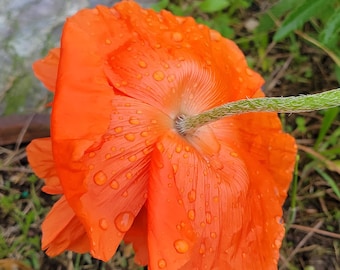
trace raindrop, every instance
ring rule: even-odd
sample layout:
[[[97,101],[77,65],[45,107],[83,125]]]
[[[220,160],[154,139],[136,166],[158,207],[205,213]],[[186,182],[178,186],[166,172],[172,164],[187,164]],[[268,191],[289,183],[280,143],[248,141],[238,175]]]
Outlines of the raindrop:
[[[215,232],[211,232],[210,235],[210,236],[212,239],[216,239],[217,235]]]
[[[142,68],[146,68],[147,67],[147,63],[143,61],[139,61],[138,65]]]
[[[133,162],[137,160],[137,156],[135,155],[130,156],[128,159],[130,162]]]
[[[115,127],[114,130],[116,133],[121,133],[123,130],[123,128],[119,126],[120,127]]]
[[[135,140],[135,135],[131,133],[129,133],[124,136],[126,140],[127,140],[131,142]]]
[[[139,119],[138,119],[134,117],[130,117],[129,122],[130,124],[135,125],[139,125],[140,123]]]
[[[203,242],[200,246],[199,252],[200,254],[204,254],[206,250],[205,244]]]
[[[117,190],[119,187],[119,183],[115,180],[114,180],[110,183],[110,187],[115,190]]]
[[[105,184],[107,180],[107,178],[106,174],[102,171],[98,171],[93,177],[95,183],[100,186]]]
[[[186,253],[189,249],[189,245],[185,240],[179,239],[174,242],[174,246],[177,252],[181,254]]]
[[[183,39],[183,35],[179,32],[174,32],[172,35],[172,39],[176,42],[181,42]]]
[[[153,74],[153,78],[157,81],[161,81],[163,80],[165,76],[163,72],[161,71],[157,71]]]
[[[191,203],[195,201],[196,199],[196,191],[194,190],[192,190],[188,192],[188,199],[190,203],[191,201]]]
[[[122,212],[115,218],[114,222],[116,226],[116,227],[119,231],[123,233],[128,231],[130,228],[134,220],[135,216],[130,212]]]
[[[160,269],[164,269],[167,265],[166,261],[164,259],[160,259],[158,262],[158,266]]]
[[[212,217],[211,212],[206,212],[206,222],[209,224],[213,223],[212,222]]]
[[[106,219],[104,218],[103,218],[99,220],[99,225],[101,229],[106,230],[108,229],[108,223]]]
[[[192,209],[188,211],[188,218],[193,221],[195,218],[195,210]]]

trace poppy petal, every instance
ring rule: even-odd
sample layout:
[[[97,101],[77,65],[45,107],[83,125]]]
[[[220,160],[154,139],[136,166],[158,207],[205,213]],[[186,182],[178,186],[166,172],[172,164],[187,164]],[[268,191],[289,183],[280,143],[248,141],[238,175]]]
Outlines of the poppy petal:
[[[55,49],[51,49],[46,57],[35,62],[32,67],[35,75],[45,86],[48,89],[53,92],[55,91],[56,87],[58,69],[59,65],[60,55],[60,48],[53,48]]]
[[[179,18],[166,11],[158,13],[140,8],[135,2],[123,2],[122,4],[115,6],[121,17],[133,30],[131,42],[113,52],[105,68],[107,76],[112,85],[127,95],[143,101],[153,106],[174,118],[174,113],[195,114],[216,106],[241,98],[252,96],[263,85],[263,80],[259,75],[248,68],[245,58],[234,42],[224,39],[216,32],[205,26],[197,24],[192,18]]]
[[[90,248],[89,241],[86,234],[84,228],[81,223],[75,215],[74,211],[69,206],[63,195],[54,205],[44,221],[42,225],[43,236],[42,237],[42,249],[46,250],[46,253],[50,256],[55,256],[61,253],[66,250],[71,250],[76,252],[83,253],[88,252]]]
[[[42,189],[45,192],[51,194],[62,194],[63,192],[55,167],[55,164],[53,159],[51,138],[45,138],[41,139],[35,139],[26,147],[27,157],[30,165],[38,177],[44,179],[45,185]]]
[[[108,82],[103,70],[103,66],[107,61],[111,52],[115,49],[121,47],[128,40],[126,25],[122,24],[119,18],[112,13],[108,8],[98,6],[97,9],[86,9],[79,11],[76,15],[71,17],[66,21],[63,32],[61,43],[61,55],[59,68],[57,89],[54,100],[52,116],[52,136],[54,140],[80,139],[97,140],[104,134],[109,124],[111,108],[111,101],[114,95],[114,89]]]
[[[242,151],[233,144],[233,136],[229,137],[230,145],[227,140],[220,140],[217,133],[215,138],[220,144],[220,148],[213,147],[218,152],[210,151],[206,154],[204,149],[199,148],[199,143],[195,142],[194,146],[188,143],[192,138],[183,139],[177,135],[163,139],[163,143],[166,149],[159,160],[164,163],[165,168],[167,161],[173,167],[174,181],[183,204],[182,208],[191,222],[194,232],[199,236],[197,242],[193,245],[191,259],[181,269],[206,268],[210,269],[226,267],[232,269],[275,269],[281,240],[284,234],[284,229],[281,220],[282,213],[281,202],[274,179],[279,175],[273,174],[262,164],[251,156],[246,151]],[[293,141],[289,136],[276,137],[294,148]],[[289,183],[288,174],[279,181]],[[167,179],[167,175],[163,174],[159,179]],[[181,211],[175,210],[176,215]],[[158,170],[168,172],[162,169]],[[173,237],[173,241],[177,238]]]
[[[107,131],[97,143],[93,143],[81,140],[63,141],[55,142],[54,156],[58,171],[65,194],[70,204],[85,226],[91,241],[91,252],[94,257],[104,260],[109,260],[127,231],[129,230],[135,218],[144,204],[147,197],[146,188],[149,173],[147,169],[151,158],[151,153],[159,132],[170,127],[171,120],[148,105],[137,100],[118,95],[112,100],[111,109],[111,120]]]
[[[127,243],[132,243],[135,254],[134,261],[140,265],[146,265],[148,264],[148,260],[149,254],[148,256],[147,235],[147,210],[145,206],[142,207],[142,208],[135,219],[134,222],[128,232],[126,233],[124,237],[124,241]]]
[[[149,258],[149,267],[152,269],[179,269],[191,259],[195,259],[192,255],[192,247],[195,242],[196,236],[194,232],[188,215],[183,206],[183,202],[180,194],[176,187],[175,176],[173,165],[168,162],[169,158],[167,148],[167,141],[160,140],[157,144],[157,148],[153,152],[151,167],[150,168],[151,174],[148,185],[148,202],[147,206],[148,218],[148,236]]]

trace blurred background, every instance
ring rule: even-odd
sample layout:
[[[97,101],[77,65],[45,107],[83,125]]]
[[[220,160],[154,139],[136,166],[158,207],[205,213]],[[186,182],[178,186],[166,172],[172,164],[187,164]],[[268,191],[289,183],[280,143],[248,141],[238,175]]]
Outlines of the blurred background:
[[[31,68],[32,63],[46,54],[48,50],[58,45],[64,20],[79,9],[100,4],[111,6],[117,1],[101,0],[0,0],[0,269],[144,269],[134,264],[132,247],[122,244],[114,258],[108,264],[93,259],[87,254],[81,255],[68,252],[54,258],[49,258],[40,250],[41,222],[56,198],[40,192],[43,182],[33,174],[27,163],[25,149],[28,142],[34,138],[49,136],[49,109],[45,106],[51,99],[51,95],[33,75]],[[286,96],[319,92],[339,87],[340,73],[340,0],[164,0],[140,0],[141,5],[159,10],[167,9],[179,16],[193,16],[197,21],[217,30],[224,36],[235,41],[245,53],[249,65],[267,79],[263,89],[268,96]],[[299,146],[299,161],[285,206],[286,235],[280,254],[279,269],[328,270],[340,270],[340,108],[334,108],[326,111],[288,115],[280,115],[285,130],[296,138]]]

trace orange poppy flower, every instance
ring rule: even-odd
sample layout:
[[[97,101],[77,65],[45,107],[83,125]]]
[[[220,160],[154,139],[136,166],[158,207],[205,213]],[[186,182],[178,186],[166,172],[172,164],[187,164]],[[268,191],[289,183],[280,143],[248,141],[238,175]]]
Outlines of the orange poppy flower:
[[[174,123],[179,115],[194,115],[225,103],[241,99],[263,96],[260,90],[264,80],[248,67],[244,56],[235,44],[208,27],[198,24],[191,18],[177,17],[166,11],[157,12],[142,8],[132,1],[124,1],[111,8],[99,6],[95,9],[85,9],[68,19],[64,28],[60,49],[53,49],[48,56],[34,64],[35,73],[50,90],[55,91],[51,124],[51,138],[34,140],[28,147],[28,157],[32,167],[38,176],[45,179],[44,192],[62,195],[47,217],[42,227],[43,232],[42,247],[50,255],[56,255],[66,250],[91,253],[96,258],[109,261],[122,240],[133,243],[138,264],[148,264],[150,269],[276,269],[279,249],[284,232],[281,209],[290,183],[296,152],[294,138],[282,132],[280,121],[275,113],[251,113],[225,118],[182,135],[177,131]]]

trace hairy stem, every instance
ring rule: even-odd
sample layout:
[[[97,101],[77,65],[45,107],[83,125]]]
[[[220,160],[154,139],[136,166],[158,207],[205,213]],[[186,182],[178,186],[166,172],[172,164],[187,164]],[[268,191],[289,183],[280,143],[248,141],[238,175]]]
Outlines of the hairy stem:
[[[176,129],[181,134],[185,134],[189,131],[228,116],[253,112],[266,112],[289,113],[293,113],[304,112],[327,109],[330,108],[340,106],[340,88],[312,95],[305,95],[286,97],[277,97],[259,98],[239,100],[234,102],[231,102],[196,115],[190,116],[180,115],[176,121]]]

